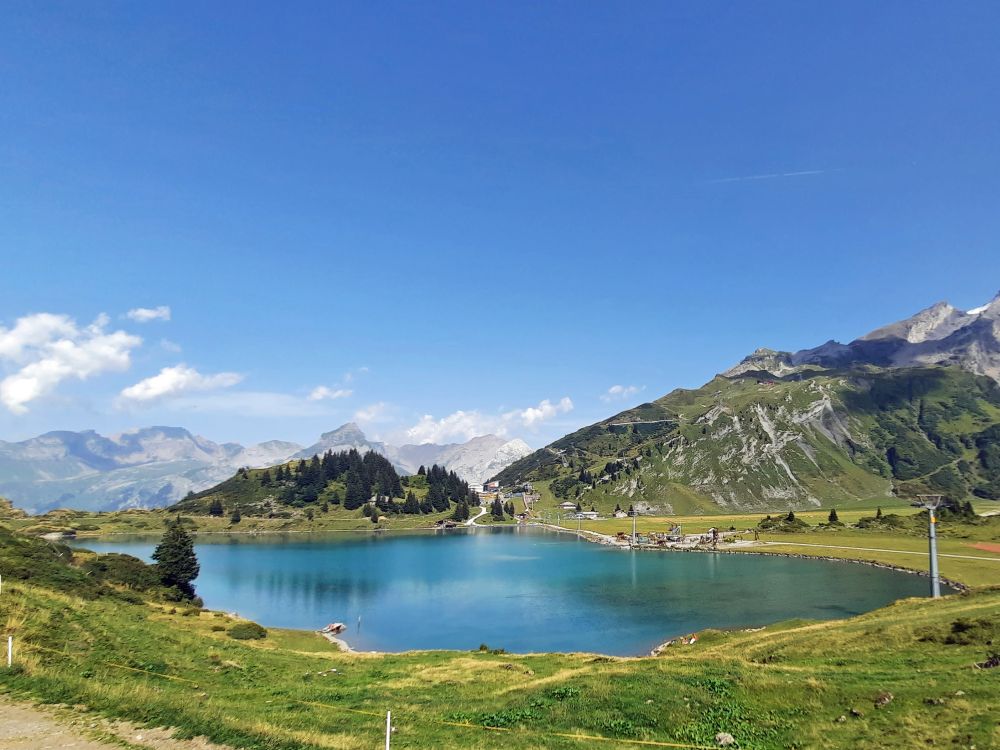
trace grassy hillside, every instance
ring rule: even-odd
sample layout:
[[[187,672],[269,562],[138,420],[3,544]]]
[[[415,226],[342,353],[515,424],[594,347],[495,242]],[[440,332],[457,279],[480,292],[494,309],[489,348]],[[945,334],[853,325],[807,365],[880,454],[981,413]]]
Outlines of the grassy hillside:
[[[937,492],[956,497],[1000,498],[1000,389],[994,381],[955,368],[869,369],[840,372],[816,370],[779,378],[763,372],[749,372],[735,378],[718,377],[698,390],[680,390],[566,436],[506,468],[497,478],[508,487],[530,480],[554,500],[575,500],[604,511],[632,503],[651,512],[680,513],[712,510],[768,510],[868,503],[924,492]]]
[[[790,748],[993,747],[1000,745],[1000,683],[993,669],[975,669],[1000,642],[1000,588],[935,601],[912,599],[848,621],[780,623],[755,632],[704,632],[696,645],[670,648],[663,657],[623,659],[581,654],[512,655],[490,651],[369,655],[340,653],[319,637],[295,631],[271,631],[261,640],[235,640],[230,633],[238,622],[225,615],[146,599],[123,584],[101,583],[110,594],[96,597],[64,555],[49,560],[65,569],[18,581],[5,576],[0,618],[17,643],[15,668],[0,668],[0,689],[17,696],[68,705],[155,726],[174,726],[182,736],[201,735],[235,747],[286,750],[381,748],[385,709],[394,711],[393,748],[565,749],[590,747],[633,748],[658,742],[680,747],[714,746],[717,732],[729,732],[741,748]],[[37,540],[16,540],[0,534],[0,563],[19,567],[49,546]]]

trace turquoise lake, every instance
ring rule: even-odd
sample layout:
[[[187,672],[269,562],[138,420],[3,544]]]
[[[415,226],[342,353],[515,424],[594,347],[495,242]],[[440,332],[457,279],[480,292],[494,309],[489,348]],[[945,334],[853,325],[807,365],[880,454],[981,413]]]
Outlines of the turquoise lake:
[[[669,638],[701,629],[757,626],[791,618],[825,619],[846,617],[878,608],[898,598],[927,595],[928,583],[923,577],[855,564],[765,556],[619,550],[579,540],[575,536],[535,528],[505,528],[424,532],[296,534],[281,535],[197,537],[196,548],[202,569],[195,588],[209,608],[234,612],[267,626],[315,630],[335,620],[349,624],[344,639],[359,650],[474,649],[482,643],[515,652],[584,651],[621,655],[642,655]],[[117,537],[113,539],[82,540],[75,545],[101,552],[122,552],[149,560],[157,538]]]

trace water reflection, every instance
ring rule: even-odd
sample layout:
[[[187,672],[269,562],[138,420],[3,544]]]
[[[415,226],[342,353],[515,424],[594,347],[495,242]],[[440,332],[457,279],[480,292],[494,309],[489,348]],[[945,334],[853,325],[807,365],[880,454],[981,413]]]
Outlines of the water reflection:
[[[197,550],[203,571],[195,585],[209,607],[237,612],[272,627],[317,628],[333,620],[349,623],[351,645],[365,649],[474,648],[482,642],[516,651],[582,650],[621,654],[644,653],[667,637],[706,627],[757,625],[793,617],[830,618],[871,610],[899,597],[925,594],[926,583],[918,577],[863,566],[772,557],[620,551],[581,541],[572,536],[530,529],[507,528],[428,533],[198,536]],[[147,538],[81,543],[98,551],[118,551],[149,558],[156,540]],[[354,626],[360,616],[363,623],[359,634]]]

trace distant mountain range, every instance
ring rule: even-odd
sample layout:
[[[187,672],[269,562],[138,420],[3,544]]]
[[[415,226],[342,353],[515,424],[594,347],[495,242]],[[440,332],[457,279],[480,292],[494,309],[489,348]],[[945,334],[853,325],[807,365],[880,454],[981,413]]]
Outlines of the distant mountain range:
[[[35,514],[60,507],[94,510],[114,510],[136,507],[162,507],[227,479],[240,467],[264,467],[330,450],[373,450],[387,456],[402,472],[414,473],[421,463],[445,465],[468,481],[481,482],[532,450],[523,442],[484,435],[462,444],[389,446],[368,440],[357,424],[350,423],[322,435],[317,443],[307,448],[295,443],[274,440],[245,447],[236,443],[216,443],[177,427],[149,427],[107,437],[92,431],[75,432],[57,431],[19,442],[0,442],[0,496],[9,498],[17,506]]]
[[[295,453],[291,458],[307,458],[330,450],[337,452],[354,448],[362,452],[371,450],[386,456],[402,473],[415,474],[421,465],[428,467],[436,463],[454,471],[464,480],[474,483],[482,483],[514,461],[531,453],[532,449],[523,440],[517,439],[510,440],[493,435],[478,436],[464,443],[442,445],[430,443],[393,446],[378,442],[369,441],[361,429],[355,423],[347,423],[336,430],[322,434],[318,442]]]
[[[904,320],[880,328],[845,345],[831,340],[818,347],[792,353],[760,348],[723,374],[732,378],[750,370],[765,370],[779,376],[802,371],[811,367],[838,368],[865,365],[893,368],[932,365],[955,365],[974,373],[984,375],[1000,382],[1000,293],[991,302],[968,311],[962,311],[945,302],[940,302]]]
[[[965,312],[941,302],[907,319],[876,330],[846,345],[833,342],[794,353],[761,348],[699,389],[675,391],[566,436],[508,466],[497,476],[505,485],[525,480],[548,484],[554,495],[606,510],[627,502],[639,508],[681,513],[726,509],[773,510],[847,504],[896,495],[909,497],[919,493],[940,493],[962,499],[970,495],[1000,500],[1000,295],[987,304]]]

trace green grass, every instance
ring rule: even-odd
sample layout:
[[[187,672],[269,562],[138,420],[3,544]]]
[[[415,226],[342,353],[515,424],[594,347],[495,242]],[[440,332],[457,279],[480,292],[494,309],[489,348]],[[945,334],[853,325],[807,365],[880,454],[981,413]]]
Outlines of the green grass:
[[[391,516],[376,526],[358,510],[348,511],[339,506],[330,506],[329,512],[325,513],[316,505],[313,520],[309,520],[304,509],[284,508],[290,518],[269,518],[265,516],[244,515],[240,523],[232,525],[228,515],[218,517],[180,513],[191,524],[190,528],[200,533],[246,533],[371,530],[376,528],[389,529],[433,528],[437,521],[450,518],[452,511],[419,515],[403,515]],[[162,533],[167,523],[177,517],[178,513],[163,509],[150,510],[131,510],[106,513],[66,510],[53,511],[45,515],[6,519],[4,523],[27,533],[74,531],[78,537],[92,537],[116,534],[139,534]]]
[[[594,742],[557,736],[578,734],[615,739],[600,746],[627,748],[629,739],[711,745],[716,731],[731,732],[743,748],[860,748],[924,746],[929,738],[943,746],[997,746],[1000,682],[992,672],[971,669],[990,650],[996,627],[976,626],[965,643],[945,644],[957,621],[996,623],[1000,614],[1000,589],[937,601],[909,600],[849,621],[777,625],[755,633],[706,632],[697,646],[678,648],[659,658],[620,659],[581,654],[519,655],[452,652],[423,652],[376,656],[339,653],[316,635],[272,630],[262,641],[235,641],[211,626],[231,625],[229,617],[207,612],[187,616],[164,605],[130,605],[103,600],[87,601],[22,582],[5,588],[0,617],[19,644],[17,669],[0,671],[0,686],[15,695],[88,708],[113,717],[178,728],[184,736],[202,735],[237,747],[279,749],[379,747],[385,709],[394,711],[394,748],[583,748]],[[875,708],[876,697],[886,691],[895,697],[885,708]]]
[[[951,367],[883,370],[868,367],[850,371],[830,370],[781,378],[754,373],[734,378],[718,377],[697,390],[679,390],[575,432],[518,461],[499,474],[500,481],[511,487],[523,479],[548,488],[547,493],[607,512],[617,503],[642,502],[667,513],[685,514],[753,510],[807,509],[816,505],[862,506],[891,497],[938,491],[962,500],[974,493],[991,498],[1000,482],[996,461],[980,450],[978,441],[989,438],[989,429],[1000,422],[1000,389],[995,382]],[[757,384],[759,376],[773,381],[770,385]]]
[[[757,631],[704,632],[697,646],[670,648],[659,658],[620,658],[583,654],[514,655],[488,652],[416,652],[378,655],[341,653],[315,633],[271,629],[263,640],[234,640],[229,633],[241,620],[181,603],[142,600],[138,592],[85,573],[88,555],[0,530],[0,565],[5,571],[0,617],[4,633],[15,636],[17,661],[13,669],[0,669],[0,689],[19,697],[86,708],[114,718],[177,728],[181,736],[203,735],[216,742],[262,750],[380,747],[385,710],[394,711],[394,748],[521,748],[642,747],[631,740],[711,747],[716,732],[733,733],[741,748],[864,748],[924,746],[930,739],[949,747],[991,747],[1000,742],[1000,672],[972,669],[1000,644],[1000,586],[937,600],[911,599],[847,621],[779,623]],[[874,707],[879,694],[894,696],[883,708]]]

